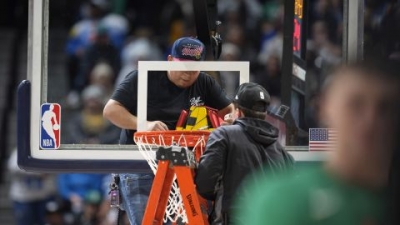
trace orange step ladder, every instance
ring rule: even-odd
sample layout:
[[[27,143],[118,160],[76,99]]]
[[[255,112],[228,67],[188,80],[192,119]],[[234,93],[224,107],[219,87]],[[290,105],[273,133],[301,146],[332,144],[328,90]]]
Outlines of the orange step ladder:
[[[149,197],[146,209],[142,223],[142,225],[162,225],[164,216],[168,202],[169,195],[174,181],[174,174],[176,176],[187,217],[188,223],[186,224],[195,225],[208,225],[207,201],[197,194],[194,182],[194,169],[196,165],[196,158],[199,157],[187,148],[176,146],[167,147],[159,146],[156,154],[156,158],[158,161],[158,166]]]

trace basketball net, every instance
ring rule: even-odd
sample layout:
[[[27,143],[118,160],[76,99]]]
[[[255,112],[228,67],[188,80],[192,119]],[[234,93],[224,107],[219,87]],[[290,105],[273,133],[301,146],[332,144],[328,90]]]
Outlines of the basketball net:
[[[157,171],[158,163],[156,159],[156,150],[160,147],[169,147],[173,146],[182,147],[193,149],[197,163],[205,148],[206,141],[208,137],[208,133],[205,131],[200,132],[180,131],[172,131],[156,132],[152,132],[137,132],[134,137],[134,139],[142,156],[145,158],[154,174],[156,175]],[[169,221],[174,222],[180,221],[188,224],[188,220],[179,187],[177,181],[176,175],[174,175],[172,186],[168,199],[168,203],[166,209],[163,219],[165,223]]]

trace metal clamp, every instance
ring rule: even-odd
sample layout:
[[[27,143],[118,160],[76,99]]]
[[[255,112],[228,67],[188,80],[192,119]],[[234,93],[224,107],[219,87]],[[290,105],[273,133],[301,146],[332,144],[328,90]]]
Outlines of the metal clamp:
[[[185,147],[178,146],[162,147],[163,146],[159,147],[156,153],[156,159],[159,160],[169,160],[172,165],[177,166],[184,166],[195,167],[196,163],[194,155],[194,153],[187,148]]]

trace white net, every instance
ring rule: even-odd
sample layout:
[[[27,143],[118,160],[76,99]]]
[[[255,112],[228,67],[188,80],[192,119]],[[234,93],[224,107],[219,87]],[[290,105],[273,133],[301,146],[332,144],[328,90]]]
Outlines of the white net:
[[[170,133],[167,141],[165,135],[161,134],[155,135],[139,135],[135,136],[135,141],[142,156],[146,159],[150,167],[154,174],[156,174],[158,165],[156,158],[156,150],[161,146],[168,147],[172,145],[182,147],[189,147],[186,139],[184,134],[182,132],[181,134],[177,133],[176,136],[171,136]],[[164,218],[164,222],[170,221],[173,222],[177,222],[178,220],[184,223],[188,223],[188,221],[184,207],[178,184],[176,179],[176,175],[174,175],[173,182],[170,194],[168,198],[168,202],[165,213]],[[194,144],[190,142],[190,147],[192,147],[198,151],[203,151],[206,143],[206,136],[200,134]],[[199,152],[200,156],[203,152]]]

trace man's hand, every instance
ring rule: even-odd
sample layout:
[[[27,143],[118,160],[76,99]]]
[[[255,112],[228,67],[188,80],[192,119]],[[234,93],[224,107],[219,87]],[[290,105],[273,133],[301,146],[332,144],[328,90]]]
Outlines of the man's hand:
[[[233,124],[234,120],[233,116],[231,115],[233,114],[226,114],[224,117],[224,122],[221,123],[221,126],[229,125]]]
[[[150,131],[164,131],[168,130],[168,129],[167,125],[160,121],[150,121],[148,122],[147,123],[147,130]]]
[[[223,109],[218,111],[218,114],[221,118],[224,117],[224,122],[221,122],[221,126],[227,125],[231,125],[234,121],[235,120],[234,116],[235,110],[234,105],[232,103],[228,105],[228,106]]]

